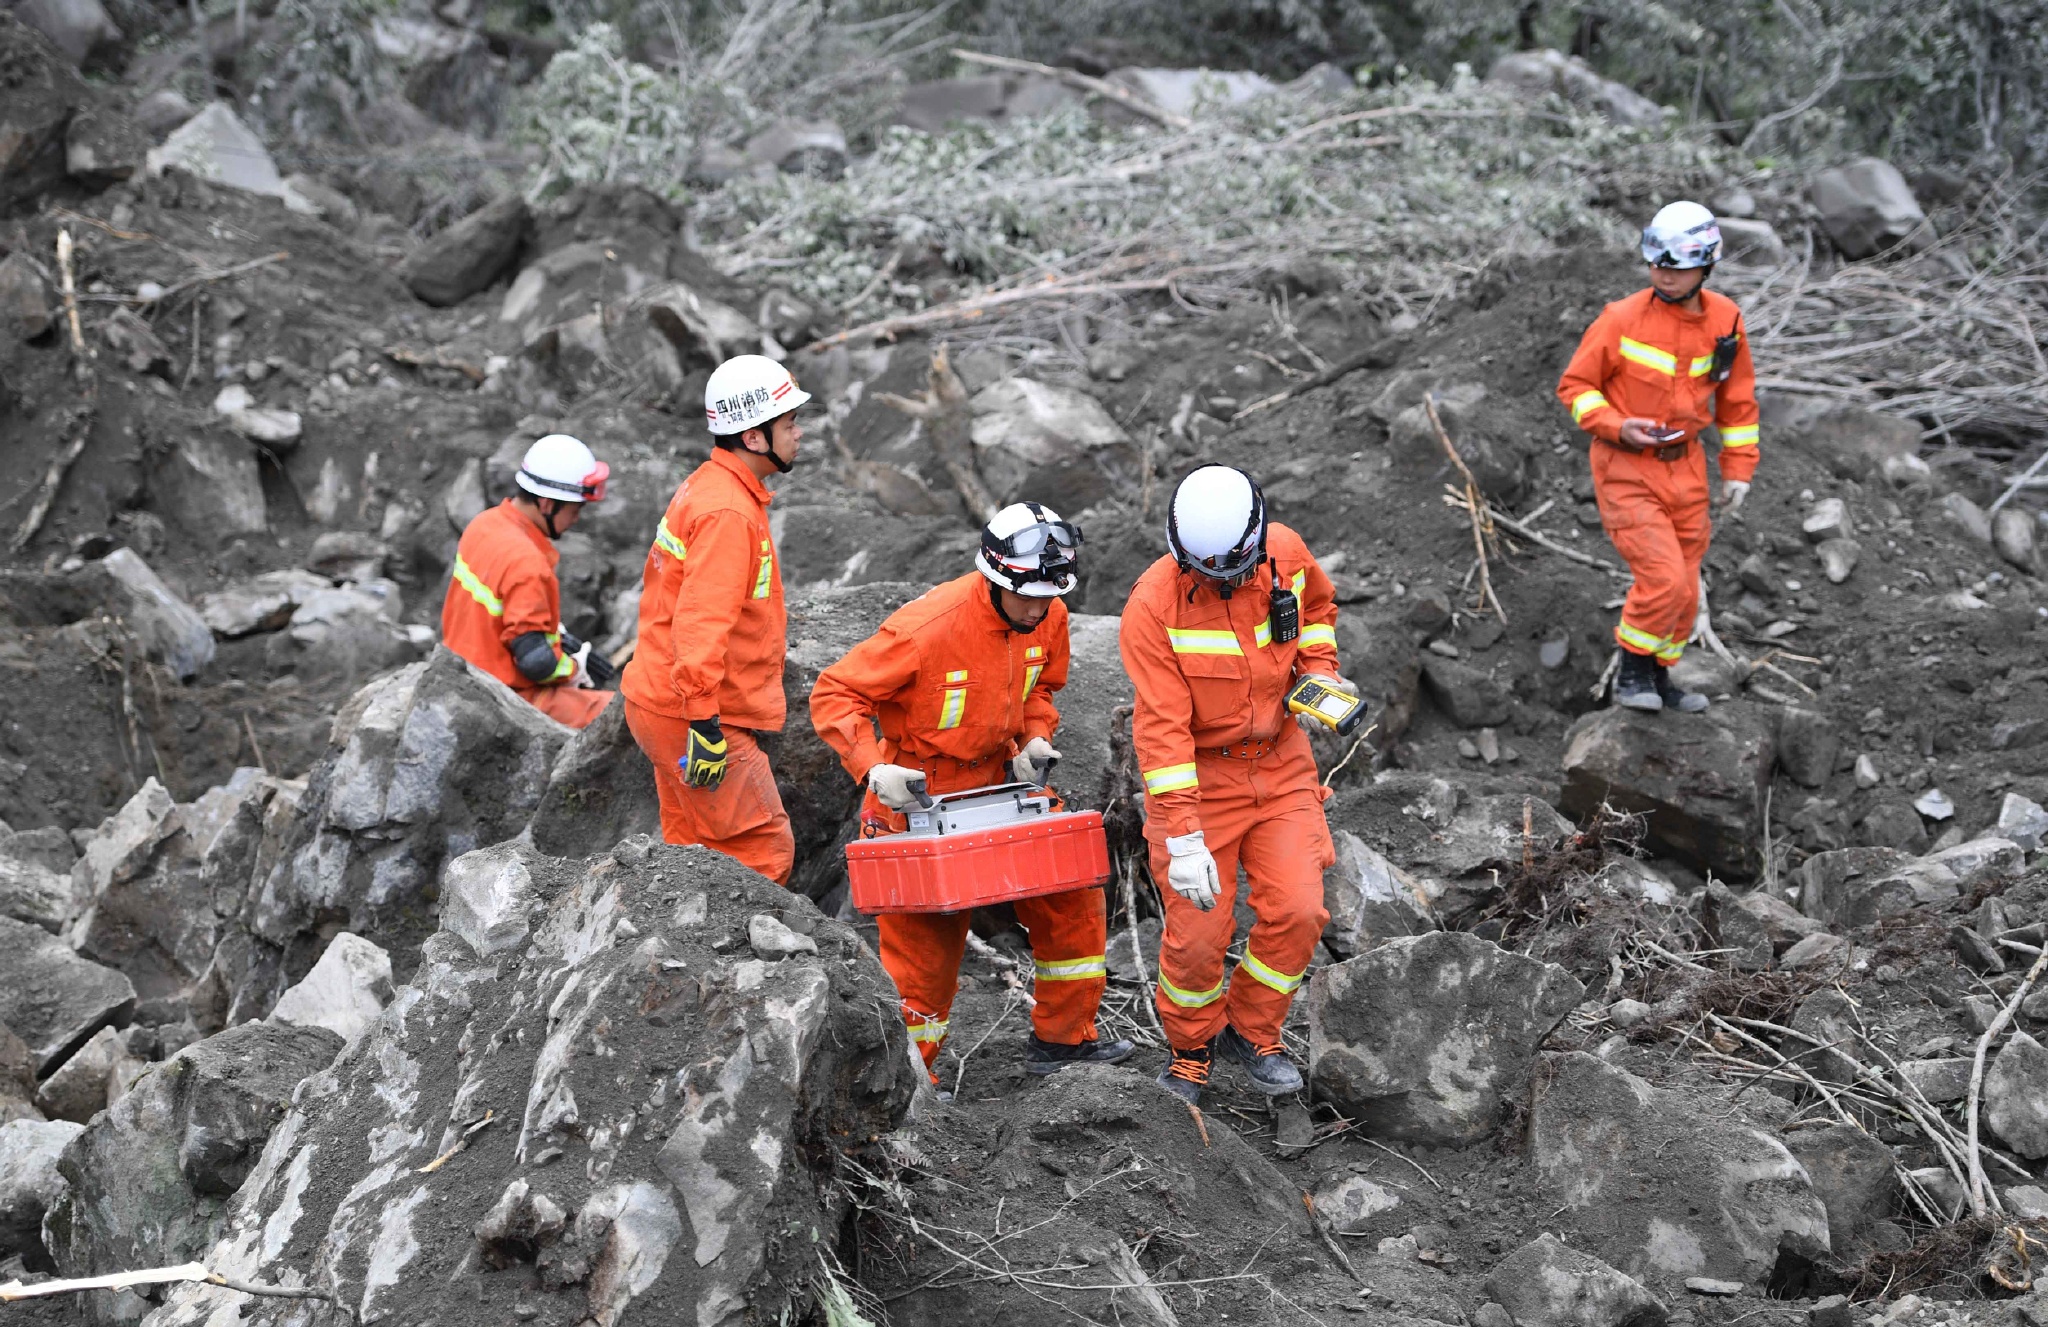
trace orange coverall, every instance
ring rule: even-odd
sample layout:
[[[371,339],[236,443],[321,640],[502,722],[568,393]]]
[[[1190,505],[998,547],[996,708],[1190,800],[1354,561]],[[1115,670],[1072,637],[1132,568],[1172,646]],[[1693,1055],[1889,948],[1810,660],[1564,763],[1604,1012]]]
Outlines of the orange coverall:
[[[768,761],[751,734],[782,729],[787,711],[782,682],[786,632],[784,593],[766,512],[773,495],[733,452],[719,448],[679,486],[659,524],[645,564],[637,649],[621,680],[628,726],[653,765],[665,842],[702,845],[723,853],[785,885],[794,861],[794,836]],[[718,717],[729,746],[727,775],[716,789],[687,787],[678,765],[687,747],[690,721]]]
[[[1700,564],[1710,541],[1709,486],[1700,429],[1716,423],[1721,441],[1720,468],[1723,479],[1748,482],[1757,466],[1759,432],[1754,369],[1738,306],[1724,296],[1702,289],[1703,311],[1689,313],[1646,290],[1608,305],[1588,329],[1556,388],[1577,424],[1599,440],[1590,453],[1597,503],[1608,536],[1635,576],[1614,635],[1621,648],[1671,664],[1682,656],[1697,614]],[[1635,416],[1684,431],[1684,454],[1670,462],[1618,445],[1622,421]],[[1730,377],[1718,386],[1707,377],[1717,336],[1741,336]]]
[[[1067,682],[1069,667],[1068,610],[1057,600],[1034,633],[1015,633],[991,605],[988,582],[976,571],[936,587],[890,616],[876,633],[819,675],[810,700],[813,725],[858,782],[879,762],[922,768],[934,795],[1009,782],[1006,764],[1032,737],[1052,738],[1060,719],[1052,697]],[[1031,937],[1035,972],[1034,1032],[1044,1042],[1074,1045],[1096,1037],[1094,1018],[1106,984],[1106,913],[1103,891],[1093,888],[1018,900],[1014,909]],[[904,1019],[929,1069],[946,1036],[971,913],[878,915],[881,960],[899,988]],[[903,816],[884,807],[870,790],[863,804],[863,822],[878,832],[901,832]]]
[[[1324,796],[1308,739],[1285,708],[1285,695],[1302,673],[1337,674],[1336,605],[1331,583],[1294,530],[1274,523],[1268,533],[1269,560],[1253,581],[1224,600],[1213,580],[1181,571],[1170,556],[1158,560],[1137,580],[1122,613],[1119,650],[1135,688],[1134,745],[1146,792],[1146,829],[1153,878],[1161,884],[1166,913],[1156,1003],[1169,1041],[1177,1050],[1201,1048],[1229,1024],[1256,1046],[1274,1045],[1327,920],[1321,874],[1336,858],[1322,807]],[[1215,909],[1204,913],[1169,888],[1166,840],[1201,830],[1223,886]],[[1250,903],[1256,918],[1234,981],[1225,976],[1226,951],[1233,935],[1237,871],[1241,861],[1250,880]],[[1300,600],[1300,636],[1289,644],[1270,642],[1269,615],[1274,573]]]
[[[474,517],[461,536],[442,614],[442,640],[450,650],[500,681],[550,717],[573,728],[585,727],[601,713],[615,693],[567,685],[576,665],[560,649],[559,585],[555,572],[560,553],[547,535],[508,500]],[[549,680],[537,684],[518,670],[511,652],[511,642],[531,632],[545,633],[557,659],[555,670]]]

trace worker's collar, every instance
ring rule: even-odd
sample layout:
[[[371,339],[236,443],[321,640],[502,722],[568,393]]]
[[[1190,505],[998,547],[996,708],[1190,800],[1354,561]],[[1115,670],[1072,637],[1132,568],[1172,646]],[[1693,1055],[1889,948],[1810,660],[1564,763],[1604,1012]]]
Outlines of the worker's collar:
[[[715,447],[712,452],[711,461],[735,476],[747,489],[764,508],[771,502],[774,494],[741,458],[731,450],[723,447]]]
[[[978,587],[978,592],[970,594],[968,598],[974,606],[972,610],[976,623],[983,629],[991,633],[1005,636],[1031,633],[1014,633],[1010,624],[998,610],[986,589],[991,583],[977,571],[968,574]]]
[[[1691,321],[1697,321],[1706,318],[1706,291],[1703,284],[1695,293],[1692,299],[1697,301],[1697,308],[1664,300],[1653,287],[1645,288],[1644,295],[1649,306]]]
[[[508,497],[502,500],[500,505],[511,524],[521,532],[539,549],[546,555],[551,566],[558,562],[560,554],[556,544],[548,536],[546,531],[524,510],[519,507],[516,499]]]

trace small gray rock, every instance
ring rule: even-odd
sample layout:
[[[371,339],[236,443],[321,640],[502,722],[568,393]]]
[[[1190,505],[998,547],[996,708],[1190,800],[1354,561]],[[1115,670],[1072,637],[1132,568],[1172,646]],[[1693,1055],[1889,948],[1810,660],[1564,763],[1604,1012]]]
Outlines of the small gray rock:
[[[1366,1234],[1374,1218],[1399,1206],[1402,1200],[1399,1194],[1360,1175],[1346,1174],[1319,1188],[1313,1195],[1314,1207],[1334,1233],[1346,1235]]]
[[[1506,1309],[1518,1327],[1656,1327],[1669,1319],[1668,1309],[1639,1282],[1587,1253],[1571,1248],[1547,1232],[1503,1260],[1486,1279],[1485,1291]]]
[[[773,916],[763,913],[750,917],[748,929],[749,941],[756,955],[765,960],[776,961],[801,953],[817,954],[818,946],[812,937],[798,933]]]
[[[1816,547],[1815,551],[1822,565],[1824,574],[1831,584],[1841,584],[1851,577],[1859,562],[1861,549],[1857,541],[1847,538],[1833,538],[1823,542]]]

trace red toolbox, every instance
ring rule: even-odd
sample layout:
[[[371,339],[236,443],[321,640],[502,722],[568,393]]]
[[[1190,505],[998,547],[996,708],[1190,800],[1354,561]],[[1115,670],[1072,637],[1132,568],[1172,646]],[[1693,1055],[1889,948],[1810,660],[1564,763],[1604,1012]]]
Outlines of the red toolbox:
[[[907,811],[907,832],[851,842],[846,847],[852,902],[866,914],[956,912],[985,905],[1097,886],[1109,879],[1107,844],[1099,811],[1053,812],[1051,796],[1035,784],[1011,784],[933,798],[933,805]]]

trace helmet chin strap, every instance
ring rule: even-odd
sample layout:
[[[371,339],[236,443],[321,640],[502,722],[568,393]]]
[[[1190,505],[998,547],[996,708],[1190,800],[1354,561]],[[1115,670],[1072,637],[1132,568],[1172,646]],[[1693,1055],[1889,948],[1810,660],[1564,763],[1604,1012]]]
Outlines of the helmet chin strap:
[[[1688,302],[1700,294],[1713,268],[1713,264],[1708,264],[1699,269],[1700,274],[1699,279],[1691,290],[1680,296],[1666,296],[1660,288],[1652,287],[1653,292],[1658,300],[1667,304],[1680,305]]]
[[[542,512],[544,527],[551,541],[558,541],[561,536],[561,532],[557,530],[555,522],[562,505],[559,500],[551,499],[537,499],[537,503],[544,502],[553,504]]]
[[[769,460],[779,473],[789,473],[793,468],[795,461],[784,461],[776,451],[772,430],[772,420],[767,425],[757,426],[764,437],[765,446],[759,454]]]

